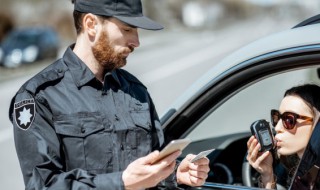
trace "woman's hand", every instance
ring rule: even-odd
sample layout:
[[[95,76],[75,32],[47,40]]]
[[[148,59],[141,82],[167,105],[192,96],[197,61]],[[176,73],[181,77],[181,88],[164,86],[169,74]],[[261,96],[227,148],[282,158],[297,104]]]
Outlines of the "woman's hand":
[[[247,143],[248,152],[247,157],[247,159],[250,165],[261,174],[261,179],[264,184],[266,184],[271,181],[272,183],[273,181],[273,165],[272,167],[273,159],[272,155],[269,151],[263,152],[259,152],[259,150],[261,146],[257,139],[253,136],[251,136]]]

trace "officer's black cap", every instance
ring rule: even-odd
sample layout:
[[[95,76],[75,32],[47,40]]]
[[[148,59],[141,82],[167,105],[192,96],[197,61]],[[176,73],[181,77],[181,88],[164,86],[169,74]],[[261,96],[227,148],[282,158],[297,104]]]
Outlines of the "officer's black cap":
[[[91,13],[96,15],[105,16],[110,17],[108,16],[114,17],[125,23],[126,23],[134,27],[150,30],[159,30],[163,29],[163,26],[148,18],[143,15],[141,0],[75,0],[74,4],[74,9],[80,12],[85,13]]]

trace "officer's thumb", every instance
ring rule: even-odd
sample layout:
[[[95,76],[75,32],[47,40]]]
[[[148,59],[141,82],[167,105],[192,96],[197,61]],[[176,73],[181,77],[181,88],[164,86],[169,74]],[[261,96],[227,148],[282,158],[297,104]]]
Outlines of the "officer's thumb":
[[[151,164],[155,163],[157,159],[159,156],[159,151],[157,150],[155,151],[154,151],[150,153],[146,156],[145,157],[144,161],[145,159],[145,164]]]

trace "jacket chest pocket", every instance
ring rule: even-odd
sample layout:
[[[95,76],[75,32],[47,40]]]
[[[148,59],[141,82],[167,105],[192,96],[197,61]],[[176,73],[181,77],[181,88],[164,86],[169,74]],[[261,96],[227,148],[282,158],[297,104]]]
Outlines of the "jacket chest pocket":
[[[107,171],[111,167],[112,159],[112,142],[111,131],[109,126],[104,126],[101,118],[98,113],[74,113],[76,114],[64,115],[60,115],[55,117],[54,121],[56,133],[59,134],[62,144],[63,151],[65,155],[67,170],[71,170],[75,168],[82,168],[88,170],[92,170]]]
[[[135,138],[137,146],[135,155],[137,158],[143,156],[144,156],[150,152],[151,152],[151,148],[152,138],[151,140],[152,127],[150,114],[149,105],[146,103],[141,103],[137,101],[132,101],[129,107],[130,111],[129,110],[131,118],[134,125],[134,137],[131,138]]]

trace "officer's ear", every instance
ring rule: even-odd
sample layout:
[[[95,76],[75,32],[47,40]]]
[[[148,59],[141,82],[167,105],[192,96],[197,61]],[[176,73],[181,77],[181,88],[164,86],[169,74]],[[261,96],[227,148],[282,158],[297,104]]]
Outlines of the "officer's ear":
[[[86,13],[83,19],[83,26],[84,30],[90,37],[94,37],[96,36],[98,32],[97,33],[98,28],[97,26],[98,24],[97,17],[94,15],[90,13],[87,14]]]

